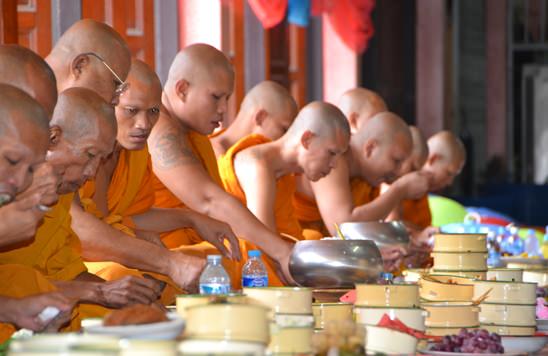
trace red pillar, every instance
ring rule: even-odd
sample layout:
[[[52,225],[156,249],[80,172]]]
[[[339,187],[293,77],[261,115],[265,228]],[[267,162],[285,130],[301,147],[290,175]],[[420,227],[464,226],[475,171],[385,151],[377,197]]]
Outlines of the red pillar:
[[[417,0],[416,5],[416,117],[416,123],[426,137],[444,129],[445,103],[445,92],[444,73],[445,69],[444,42],[446,30],[446,0]]]

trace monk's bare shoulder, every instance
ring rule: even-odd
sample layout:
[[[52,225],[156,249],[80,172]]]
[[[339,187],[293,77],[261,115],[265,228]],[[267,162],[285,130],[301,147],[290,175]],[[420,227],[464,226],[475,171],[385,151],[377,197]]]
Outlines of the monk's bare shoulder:
[[[264,152],[260,146],[254,146],[239,152],[234,158],[234,165],[238,178],[245,176],[252,179],[268,179],[274,176],[271,167],[268,163],[268,155]]]
[[[152,158],[153,164],[155,168],[165,170],[174,168],[179,166],[200,163],[190,146],[186,133],[181,128],[176,126],[172,121],[168,113],[162,112],[160,119],[154,128],[149,139],[149,150]]]

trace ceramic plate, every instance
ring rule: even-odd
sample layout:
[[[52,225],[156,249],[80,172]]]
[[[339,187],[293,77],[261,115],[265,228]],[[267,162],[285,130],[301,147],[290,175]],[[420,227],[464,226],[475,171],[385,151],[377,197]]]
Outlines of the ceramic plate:
[[[536,353],[544,348],[548,341],[548,336],[502,336],[502,343],[506,352]]]
[[[182,332],[184,328],[184,321],[177,313],[167,312],[167,316],[169,320],[164,322],[137,325],[115,326],[92,325],[84,326],[84,332],[91,334],[97,334],[118,336],[119,337],[132,339],[136,338],[141,339],[168,340],[176,339]]]

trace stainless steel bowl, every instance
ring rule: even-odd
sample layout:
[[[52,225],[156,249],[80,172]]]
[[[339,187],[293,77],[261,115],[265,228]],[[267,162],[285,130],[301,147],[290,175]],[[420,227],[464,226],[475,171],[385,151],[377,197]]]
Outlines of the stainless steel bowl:
[[[402,222],[397,221],[387,222],[377,222],[349,222],[340,224],[340,229],[343,235],[348,239],[364,239],[373,240],[379,248],[386,246],[392,246],[399,245],[403,247],[407,246],[409,242],[409,235],[405,226]]]
[[[373,241],[367,240],[306,240],[297,242],[291,254],[289,268],[293,278],[300,286],[319,288],[353,288],[355,283],[363,283],[374,282],[382,271],[383,263],[380,251]]]

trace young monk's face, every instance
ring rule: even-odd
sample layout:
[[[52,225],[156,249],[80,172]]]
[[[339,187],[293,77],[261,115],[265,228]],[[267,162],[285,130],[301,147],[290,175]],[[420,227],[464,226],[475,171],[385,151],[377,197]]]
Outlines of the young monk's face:
[[[391,142],[378,143],[370,149],[365,144],[366,158],[369,161],[367,173],[369,177],[369,183],[375,186],[377,186],[384,182],[393,182],[398,175],[402,163],[409,155],[408,147],[401,146],[399,141],[403,141],[403,138],[397,137],[401,135],[396,135],[395,139]]]
[[[24,129],[18,130],[9,130],[10,132],[1,136],[0,139],[0,206],[12,200],[16,194],[25,190],[32,182],[32,175],[35,168],[44,161],[48,145],[48,136],[47,131],[38,129],[32,125],[25,125]]]
[[[58,190],[58,194],[65,194],[76,191],[88,180],[93,178],[101,161],[107,157],[112,152],[116,134],[109,129],[104,129],[74,140],[65,139],[61,136],[50,149],[47,155],[47,161],[53,166],[55,171],[62,177],[60,186]]]
[[[335,168],[338,160],[348,148],[348,137],[343,134],[342,130],[337,130],[336,135],[331,135],[331,137],[323,137],[315,136],[311,138],[308,148],[301,146],[302,153],[299,159],[299,163],[307,179],[314,182],[328,175],[334,167]]]
[[[260,125],[256,126],[254,133],[259,134],[268,138],[272,140],[276,140],[283,136],[289,128],[294,118],[285,112],[284,114],[273,115],[267,114],[267,115]]]
[[[151,131],[153,127],[159,119],[161,104],[161,88],[152,88],[145,86],[141,81],[131,81],[129,89],[125,93],[120,96],[120,100],[115,110],[118,129],[117,140],[122,147],[129,150],[140,150],[144,148]]]
[[[185,116],[189,118],[192,122],[192,129],[204,135],[212,134],[215,129],[219,127],[228,109],[228,101],[233,91],[234,81],[234,74],[222,68],[213,69],[211,73],[200,78],[196,75],[195,82],[189,82],[187,92],[184,98],[185,106]]]
[[[426,165],[423,169],[431,174],[430,182],[430,191],[434,191],[433,192],[442,190],[450,186],[453,182],[455,178],[461,171],[463,167],[463,163],[459,160],[451,162],[440,157],[432,163],[430,158]]]

